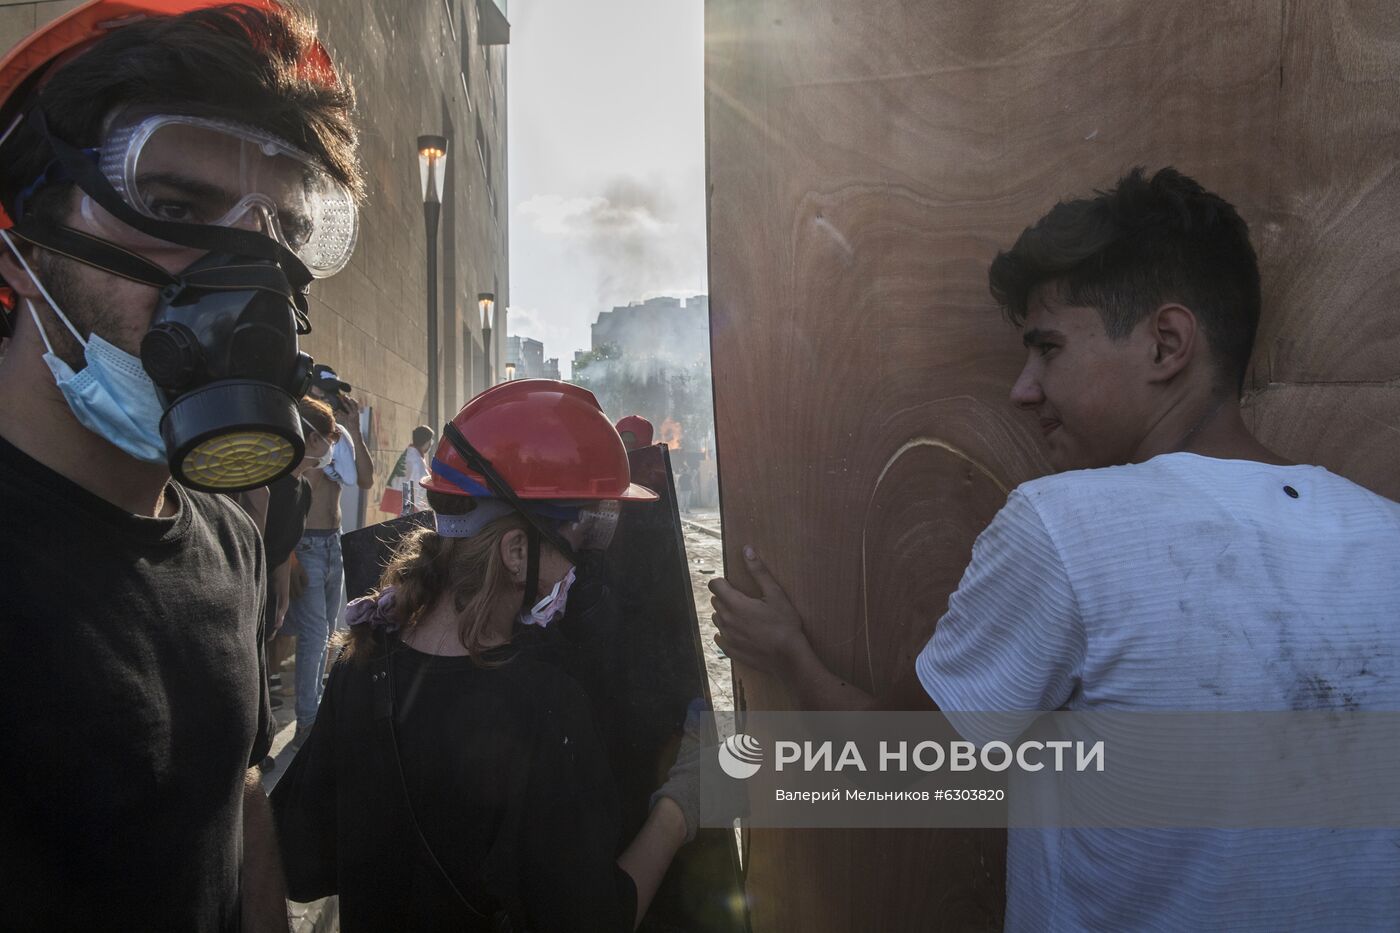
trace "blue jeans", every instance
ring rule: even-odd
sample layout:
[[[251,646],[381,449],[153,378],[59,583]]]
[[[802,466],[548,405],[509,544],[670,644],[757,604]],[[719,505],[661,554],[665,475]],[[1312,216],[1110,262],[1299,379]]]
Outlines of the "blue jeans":
[[[297,636],[295,674],[295,711],[298,731],[308,729],[314,721],[322,692],[322,675],[325,666],[329,638],[344,602],[342,557],[339,530],[308,530],[296,546],[296,555],[309,580],[301,595],[290,603],[287,617],[289,633]]]

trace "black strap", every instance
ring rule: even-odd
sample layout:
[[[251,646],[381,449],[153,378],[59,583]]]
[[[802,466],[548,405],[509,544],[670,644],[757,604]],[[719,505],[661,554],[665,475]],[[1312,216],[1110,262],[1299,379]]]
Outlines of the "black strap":
[[[500,498],[504,500],[527,521],[530,526],[572,563],[577,562],[573,547],[551,526],[530,510],[488,460],[474,448],[453,422],[449,421],[443,426],[443,435],[470,467],[485,479],[489,488]]]
[[[123,200],[93,161],[79,149],[49,131],[42,106],[30,107],[28,118],[79,187],[112,215],[137,230],[166,241],[209,251],[234,253],[274,261],[283,266],[293,287],[299,289],[309,284],[313,277],[298,257],[275,239],[250,230],[159,220],[140,214]]]
[[[11,233],[24,241],[77,262],[98,268],[129,280],[161,289],[177,284],[179,280],[168,272],[144,258],[117,245],[84,232],[37,217],[31,217],[13,226]]]
[[[298,334],[310,333],[309,308],[306,290],[314,278],[300,258],[277,240],[254,231],[235,228],[157,220],[140,214],[123,200],[93,161],[80,149],[50,133],[42,106],[32,105],[26,116],[76,184],[110,214],[138,231],[168,242],[214,252],[224,252],[272,261],[282,267],[293,292],[291,299],[296,312]]]
[[[408,789],[401,762],[395,728],[396,710],[392,672],[393,668],[392,647],[397,641],[386,637],[380,644],[381,649],[371,663],[372,707],[377,732],[388,758],[392,759],[402,795],[403,805],[409,817],[410,825],[422,848],[442,878],[459,901],[474,917],[492,922],[494,930],[506,933],[513,929],[509,913],[504,908],[491,915],[484,914],[466,898],[439,860],[420,828]]]
[[[310,333],[309,320],[304,309],[297,304],[297,297],[280,266],[264,263],[240,263],[202,269],[187,276],[175,276],[141,256],[118,245],[85,232],[38,217],[30,217],[13,227],[11,233],[24,241],[72,260],[136,282],[158,288],[167,302],[172,301],[186,286],[208,291],[229,291],[258,290],[271,293],[291,303],[299,335]]]

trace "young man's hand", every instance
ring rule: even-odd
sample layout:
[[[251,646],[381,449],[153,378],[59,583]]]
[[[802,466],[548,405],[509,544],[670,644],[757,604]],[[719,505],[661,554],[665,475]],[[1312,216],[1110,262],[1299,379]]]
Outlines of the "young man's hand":
[[[749,597],[732,586],[727,579],[720,577],[709,581],[714,622],[720,633],[714,641],[732,659],[757,670],[782,676],[787,673],[799,653],[808,647],[802,621],[780,585],[773,578],[753,546],[744,546],[745,565],[762,592],[759,598]]]
[[[309,576],[307,572],[293,553],[289,559],[290,568],[289,573],[289,600],[298,600],[309,584]]]
[[[347,393],[340,396],[340,402],[343,409],[344,420],[337,419],[353,437],[357,438],[361,435],[360,418],[361,404],[352,396]]]

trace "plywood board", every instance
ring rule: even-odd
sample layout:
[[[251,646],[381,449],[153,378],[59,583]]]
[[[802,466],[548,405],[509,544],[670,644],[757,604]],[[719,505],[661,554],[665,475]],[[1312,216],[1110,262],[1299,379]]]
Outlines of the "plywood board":
[[[804,615],[817,651],[831,668],[869,690],[885,687],[928,637],[979,533],[1013,487],[1048,470],[1035,427],[1005,397],[1023,358],[1018,334],[1002,324],[985,288],[988,261],[1057,201],[1108,186],[1134,165],[1174,165],[1234,202],[1252,225],[1265,279],[1265,318],[1249,383],[1249,415],[1265,441],[1395,496],[1394,464],[1400,456],[1400,330],[1393,299],[1400,274],[1400,178],[1393,153],[1400,150],[1400,13],[1387,2],[1014,2],[1010,0],[707,0],[706,81],[712,351],[728,570],[742,580],[736,547],[756,542]],[[964,930],[999,927],[1004,839],[996,833],[753,832],[747,881],[756,931]],[[784,708],[790,700],[771,678],[740,670],[737,696],[751,708]]]

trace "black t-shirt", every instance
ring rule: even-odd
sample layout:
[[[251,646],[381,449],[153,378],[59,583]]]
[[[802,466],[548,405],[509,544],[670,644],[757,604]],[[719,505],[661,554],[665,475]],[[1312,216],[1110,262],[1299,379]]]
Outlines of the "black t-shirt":
[[[288,474],[269,485],[269,498],[263,536],[268,569],[273,571],[289,558],[303,534],[311,503],[310,483],[305,479]]]
[[[170,485],[178,510],[170,519],[134,516],[74,484],[0,439],[0,552],[6,673],[0,680],[0,743],[5,755],[0,781],[0,929],[236,930],[239,923],[242,797],[246,769],[266,753],[258,633],[265,584],[262,552],[253,523],[233,502]]]
[[[399,755],[416,820],[442,868],[479,914],[510,908],[520,927],[535,931],[631,931],[637,896],[631,878],[615,864],[622,848],[616,792],[585,693],[554,661],[548,635],[529,628],[488,658],[507,661],[497,667],[481,668],[470,659],[431,656],[393,642],[392,671]],[[383,725],[375,675],[383,663],[349,661],[334,667],[313,732],[272,794],[291,898],[303,901],[338,892],[344,931],[488,930],[494,927],[462,906],[415,835]]]

